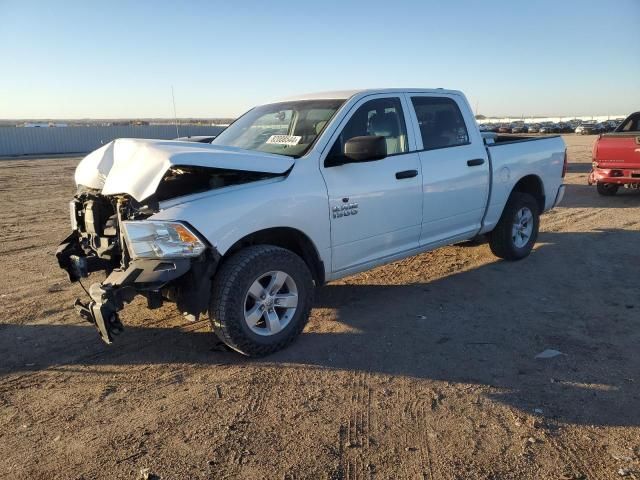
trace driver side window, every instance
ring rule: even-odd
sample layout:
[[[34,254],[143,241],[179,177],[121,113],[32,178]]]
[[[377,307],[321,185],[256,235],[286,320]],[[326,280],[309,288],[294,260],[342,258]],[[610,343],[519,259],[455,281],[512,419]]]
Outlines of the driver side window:
[[[388,155],[403,153],[408,151],[406,126],[400,100],[396,97],[370,100],[359,107],[346,124],[330,151],[328,157],[342,157],[345,143],[352,138],[360,136],[381,136],[385,138]]]

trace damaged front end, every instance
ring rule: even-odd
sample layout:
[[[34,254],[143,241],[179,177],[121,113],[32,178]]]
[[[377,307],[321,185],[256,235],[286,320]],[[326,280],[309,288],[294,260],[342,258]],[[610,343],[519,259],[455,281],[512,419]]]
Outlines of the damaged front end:
[[[102,271],[107,275],[104,281],[91,284],[88,291],[91,300],[87,303],[76,300],[75,307],[81,317],[95,325],[105,343],[112,343],[113,337],[124,330],[117,313],[137,295],[146,296],[148,308],[158,308],[167,300],[175,301],[183,313],[196,317],[207,310],[211,278],[219,258],[215,251],[187,224],[180,222],[162,222],[147,220],[155,212],[149,203],[142,205],[126,195],[104,196],[97,192],[85,189],[76,195],[70,205],[72,232],[60,245],[56,253],[59,266],[67,272],[70,281],[75,282],[87,277],[94,272]]]
[[[87,292],[91,298],[87,304],[77,299],[74,305],[81,317],[95,325],[105,343],[112,343],[113,337],[124,329],[117,313],[137,295],[145,295],[149,309],[158,308],[167,300],[176,303],[180,311],[194,319],[207,310],[212,277],[219,259],[217,252],[190,226],[183,222],[154,221],[149,219],[159,208],[159,202],[181,196],[253,180],[256,175],[197,167],[175,167],[168,170],[154,195],[142,204],[126,194],[106,196],[95,190],[82,187],[70,203],[70,218],[73,232],[59,245],[56,254],[59,266],[66,271],[71,282],[77,282],[95,272],[103,272],[107,275],[103,281],[91,284]]]
[[[189,223],[178,221],[156,221],[152,216],[161,210],[162,202],[180,198],[191,202],[200,193],[286,175],[294,164],[292,159],[278,155],[244,151],[236,148],[180,142],[136,139],[117,139],[86,156],[77,167],[74,177],[79,190],[70,204],[72,232],[59,246],[56,255],[60,267],[66,271],[71,282],[79,281],[94,272],[105,272],[106,278],[101,282],[93,283],[88,290],[90,298],[88,304],[77,300],[75,306],[81,316],[95,325],[105,343],[111,343],[114,336],[123,330],[117,313],[138,294],[146,297],[149,308],[159,308],[166,300],[174,302],[182,313],[194,318],[207,311],[213,277],[220,255]]]

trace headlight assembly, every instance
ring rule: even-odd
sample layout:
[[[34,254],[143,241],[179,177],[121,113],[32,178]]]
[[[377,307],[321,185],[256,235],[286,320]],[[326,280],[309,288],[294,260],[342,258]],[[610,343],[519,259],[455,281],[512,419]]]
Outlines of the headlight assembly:
[[[176,222],[154,221],[141,220],[139,221],[123,221],[122,225],[126,242],[132,258],[170,258],[197,257],[205,250],[206,246],[190,229],[181,223]]]

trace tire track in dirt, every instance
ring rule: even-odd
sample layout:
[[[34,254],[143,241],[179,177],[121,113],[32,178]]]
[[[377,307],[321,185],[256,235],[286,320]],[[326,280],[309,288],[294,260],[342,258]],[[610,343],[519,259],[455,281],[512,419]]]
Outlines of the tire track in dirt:
[[[212,463],[216,464],[216,474],[222,478],[242,478],[242,468],[248,455],[252,454],[246,447],[247,441],[251,433],[250,430],[255,418],[265,414],[265,409],[272,391],[272,375],[264,375],[264,370],[260,368],[252,372],[247,380],[248,388],[245,395],[242,399],[242,405],[228,424],[223,439],[219,444],[210,454]],[[287,474],[291,479],[293,474]]]
[[[376,432],[375,428],[372,424],[372,404],[373,390],[370,385],[370,372],[356,371],[351,374],[350,378],[349,387],[346,391],[344,405],[349,404],[348,412],[340,427],[339,438],[339,444],[341,472],[341,478],[346,480],[374,479],[375,466],[371,461],[371,447],[377,443],[375,436]]]
[[[541,217],[541,231],[561,231],[569,227],[573,229],[582,226],[584,220],[589,220],[587,223],[592,226],[594,217],[598,217],[609,213],[609,209],[604,208],[596,209],[591,208],[575,209],[564,209],[560,208],[558,214],[552,215],[545,215]],[[570,225],[566,224],[570,221]]]
[[[434,435],[432,426],[429,420],[431,414],[439,408],[444,397],[438,390],[416,391],[407,388],[402,393],[399,405],[402,405],[402,414],[405,443],[409,461],[402,467],[406,478],[418,478],[426,480],[432,480],[443,477],[434,460],[438,456],[430,437]],[[410,399],[406,394],[410,393]]]
[[[425,479],[434,480],[442,475],[436,477],[434,471],[433,458],[435,457],[433,454],[434,448],[431,443],[429,438],[432,434],[430,430],[430,426],[427,420],[427,410],[426,405],[423,403],[419,405],[418,413],[420,417],[419,424],[422,428],[419,429],[420,449],[421,464],[423,471],[423,478]]]
[[[560,437],[556,436],[559,432],[547,436],[549,442],[557,454],[559,462],[564,462],[569,464],[571,471],[564,471],[564,478],[574,480],[597,480],[607,478],[607,475],[602,472],[596,472],[585,462],[581,458],[577,451],[568,444],[562,441]]]

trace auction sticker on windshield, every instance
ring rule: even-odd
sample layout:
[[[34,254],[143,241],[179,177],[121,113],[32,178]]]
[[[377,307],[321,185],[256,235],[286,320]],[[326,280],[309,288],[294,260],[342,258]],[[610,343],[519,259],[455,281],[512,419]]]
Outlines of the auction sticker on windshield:
[[[289,145],[293,146],[298,144],[302,138],[301,136],[281,135],[273,135],[267,140],[266,144],[285,145]]]

